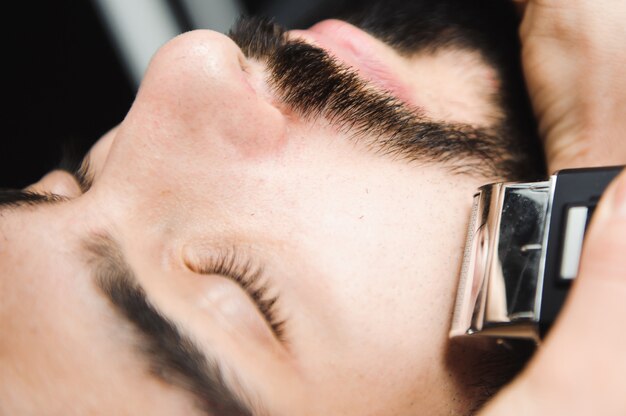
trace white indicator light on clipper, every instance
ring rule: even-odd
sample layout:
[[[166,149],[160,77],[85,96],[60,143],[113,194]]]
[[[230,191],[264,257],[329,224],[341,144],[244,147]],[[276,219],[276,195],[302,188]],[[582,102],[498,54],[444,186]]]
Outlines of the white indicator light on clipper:
[[[568,209],[566,221],[566,226],[560,272],[560,277],[565,280],[571,280],[576,278],[578,271],[588,215],[588,208],[584,206],[573,207]]]

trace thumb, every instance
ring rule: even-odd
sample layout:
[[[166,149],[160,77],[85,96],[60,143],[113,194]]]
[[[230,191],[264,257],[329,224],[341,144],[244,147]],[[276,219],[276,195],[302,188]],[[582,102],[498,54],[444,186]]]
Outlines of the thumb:
[[[626,170],[608,188],[597,209],[586,237],[582,255],[579,275],[571,290],[560,316],[542,347],[528,369],[529,378],[539,392],[553,391],[552,398],[545,398],[547,407],[562,411],[565,402],[571,414],[608,414],[626,415],[626,339]]]

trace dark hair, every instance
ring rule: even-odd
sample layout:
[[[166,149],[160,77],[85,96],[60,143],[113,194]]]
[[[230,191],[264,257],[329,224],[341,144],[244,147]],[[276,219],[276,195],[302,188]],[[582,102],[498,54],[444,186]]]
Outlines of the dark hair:
[[[544,157],[521,68],[521,48],[518,32],[520,18],[512,2],[499,0],[338,0],[334,8],[325,14],[318,14],[316,18],[337,17],[348,21],[387,43],[405,56],[422,52],[430,53],[446,48],[470,49],[480,53],[485,61],[495,69],[500,81],[499,91],[494,98],[505,115],[499,126],[495,126],[512,162],[509,172],[501,172],[508,180],[531,180],[545,177],[546,169]]]

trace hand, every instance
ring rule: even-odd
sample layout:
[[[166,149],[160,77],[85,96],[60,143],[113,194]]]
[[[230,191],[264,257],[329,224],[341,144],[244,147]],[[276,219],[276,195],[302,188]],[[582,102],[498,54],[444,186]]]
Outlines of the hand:
[[[606,191],[595,213],[585,241],[579,274],[562,311],[545,341],[522,374],[494,398],[480,414],[484,416],[501,415],[626,415],[626,189],[626,171],[624,171]]]
[[[540,133],[543,138],[549,170],[553,172],[560,169],[586,166],[617,165],[626,163],[626,30],[626,2],[619,0],[529,0],[518,2],[525,9],[520,32],[522,42],[524,70],[532,103],[539,122]]]
[[[539,123],[550,171],[573,167],[626,164],[626,24],[626,3],[618,0],[529,0],[519,2],[524,12],[521,34],[523,49],[523,62],[530,95]],[[586,237],[579,274],[559,318],[545,341],[524,372],[493,399],[480,414],[484,415],[541,415],[545,414],[590,415],[626,415],[626,325],[623,320],[626,315],[626,170],[616,179],[603,196]]]

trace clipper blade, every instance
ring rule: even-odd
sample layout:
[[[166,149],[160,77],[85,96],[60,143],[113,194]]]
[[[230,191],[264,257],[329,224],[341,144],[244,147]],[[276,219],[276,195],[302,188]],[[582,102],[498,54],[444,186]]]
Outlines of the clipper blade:
[[[454,337],[474,334],[479,332],[484,335],[535,338],[533,327],[539,316],[540,292],[536,290],[541,284],[545,231],[551,190],[551,181],[531,183],[497,183],[481,187],[475,196],[466,243],[450,335]]]

